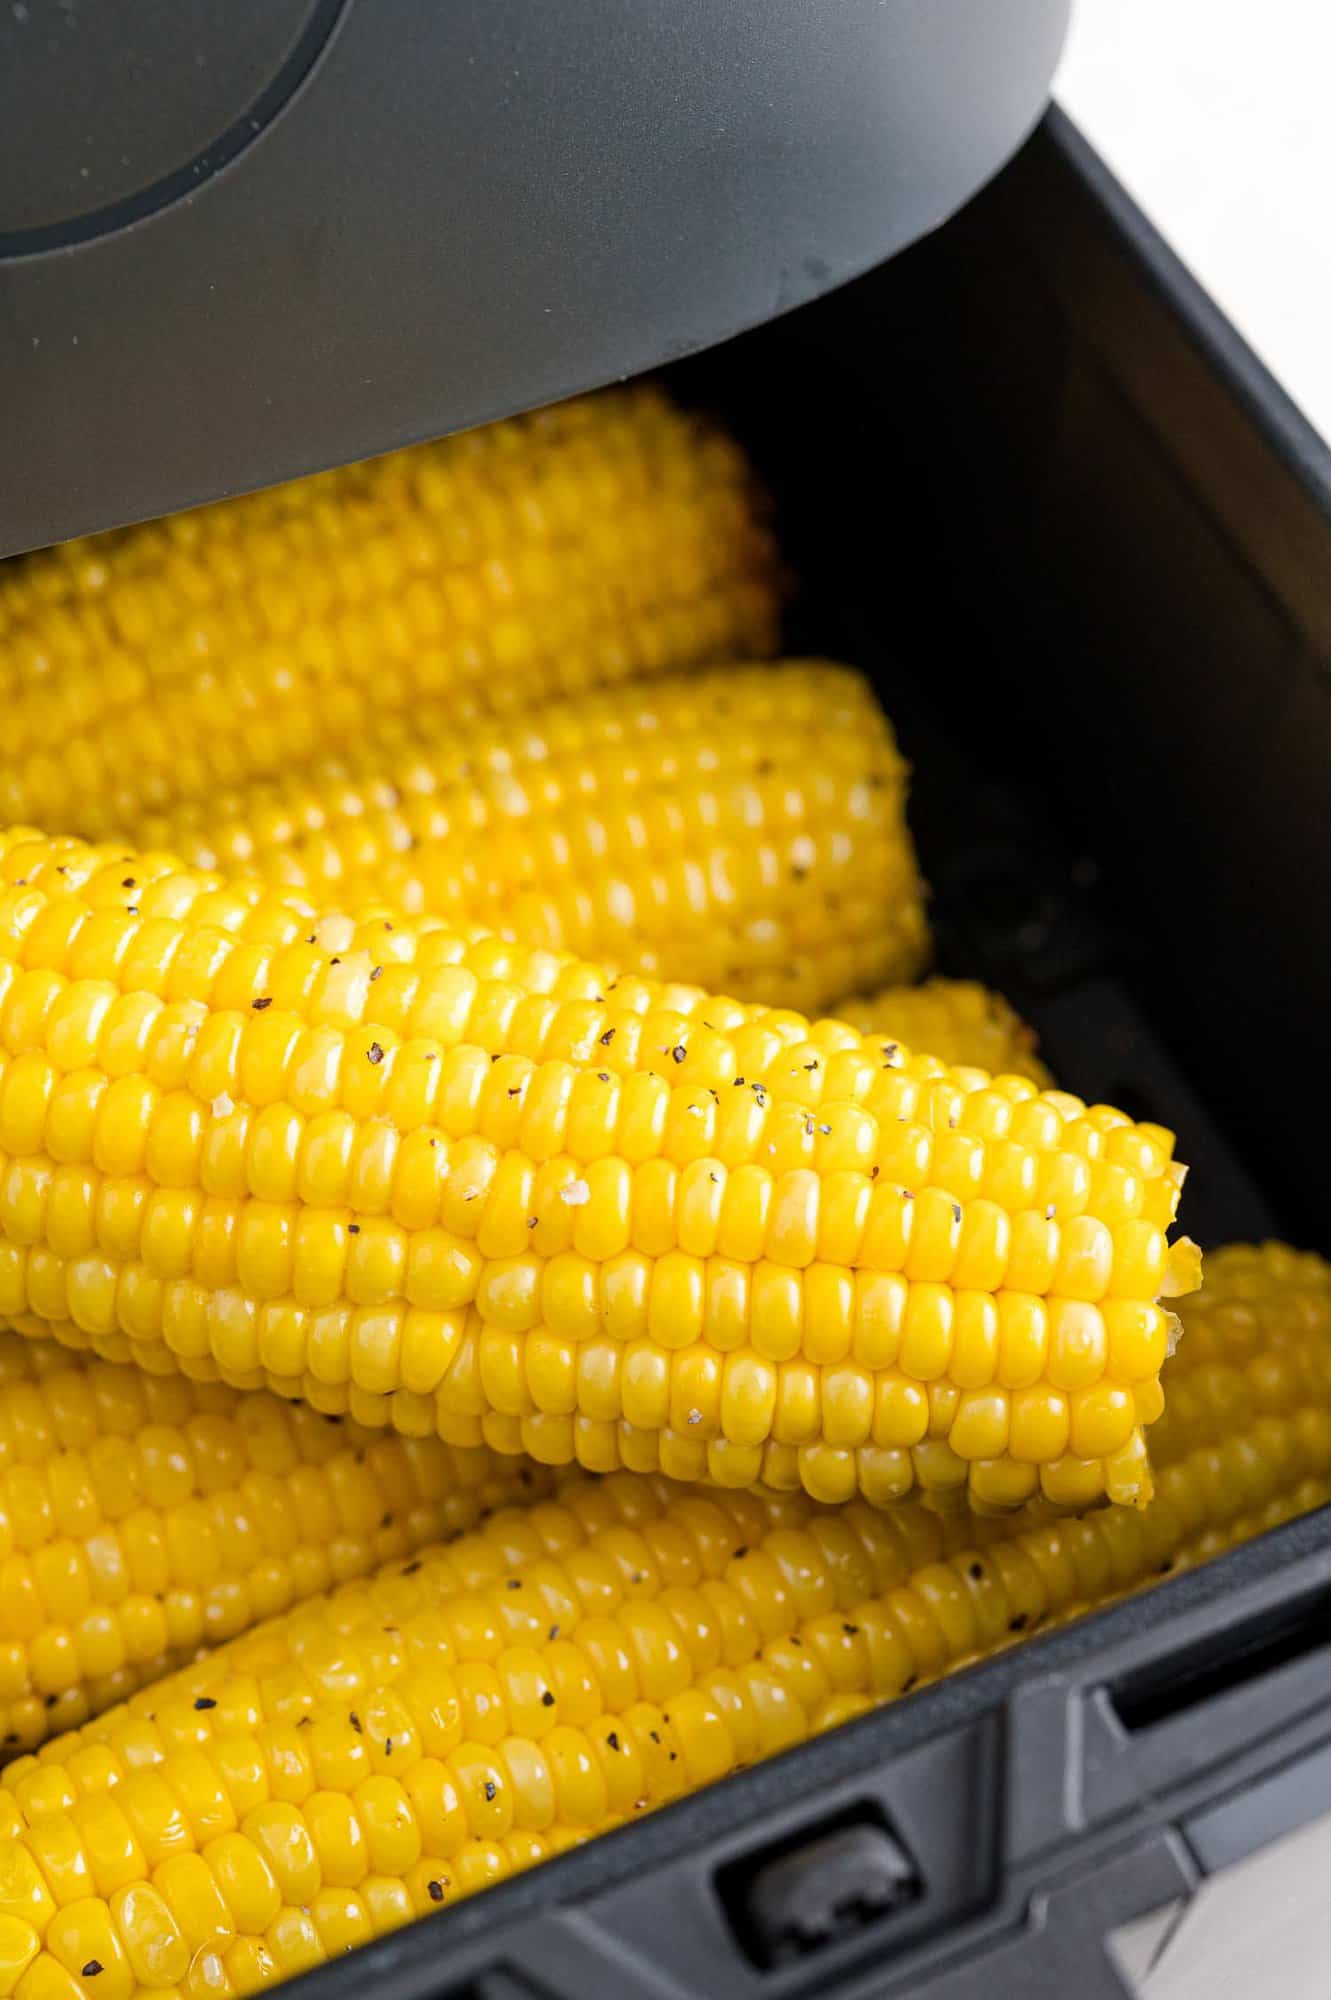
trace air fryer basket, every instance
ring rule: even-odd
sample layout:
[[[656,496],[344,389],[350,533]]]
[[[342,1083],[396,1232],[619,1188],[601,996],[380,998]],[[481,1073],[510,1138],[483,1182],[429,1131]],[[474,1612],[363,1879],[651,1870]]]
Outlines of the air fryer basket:
[[[1331,736],[1331,456],[1057,113],[996,185],[937,236],[840,293],[672,371],[677,393],[715,406],[742,435],[772,485],[799,590],[793,644],[857,661],[874,674],[916,766],[915,824],[932,878],[942,969],[992,978],[1034,1018],[1052,1066],[1069,1087],[1174,1125],[1191,1169],[1185,1223],[1204,1243],[1273,1232],[1327,1249],[1321,1155],[1331,1110],[1328,1076]],[[518,1996],[898,1994],[941,2000],[1015,1992],[1093,2000],[1124,1991],[1101,1944],[1108,1927],[1188,1893],[1210,1869],[1324,1809],[1331,1797],[1331,1509],[1111,1611],[1027,1644],[308,1976],[309,1999],[518,2000]]]

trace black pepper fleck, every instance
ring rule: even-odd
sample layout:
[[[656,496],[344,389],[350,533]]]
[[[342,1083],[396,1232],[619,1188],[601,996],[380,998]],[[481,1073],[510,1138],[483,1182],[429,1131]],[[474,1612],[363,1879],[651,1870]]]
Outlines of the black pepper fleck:
[[[103,1970],[101,1962],[93,1957],[83,1965],[81,1976],[85,1978],[90,1978],[100,1975]]]
[[[615,1027],[609,1027],[599,1038],[599,1042],[601,1046],[609,1046],[614,1038],[616,1031]]]
[[[386,1511],[381,1517],[380,1528],[386,1528],[392,1525],[394,1517],[392,1511]]]
[[[735,1559],[740,1559],[746,1556],[749,1552],[749,1545],[740,1545],[734,1552]]]
[[[542,1706],[549,1707],[555,1705],[555,1695],[551,1690],[547,1689],[542,1692],[541,1699]]]
[[[207,1696],[198,1696],[193,1703],[193,1708],[197,1711],[206,1711],[215,1708],[217,1704],[215,1699]]]
[[[360,1234],[360,1224],[352,1222],[348,1226],[348,1230],[350,1234]]]
[[[687,1050],[683,1044],[677,1044],[671,1048],[669,1052],[673,1060],[678,1064],[682,1064],[686,1058]]]
[[[262,1011],[267,1009],[273,1004],[271,996],[262,996],[254,998],[251,1003],[253,1011]]]
[[[978,1562],[973,1562],[968,1565],[967,1572],[968,1576],[973,1580],[978,1581],[983,1580],[984,1572],[982,1565]]]
[[[521,1580],[517,1578],[510,1578],[506,1580],[506,1587],[510,1590],[516,1590],[521,1588]]]
[[[374,1040],[367,1051],[367,1058],[371,1063],[376,1065],[382,1062],[384,1058],[384,1050],[378,1042]]]
[[[384,969],[382,965],[374,965],[370,973],[370,979],[371,983],[378,980]]]
[[[488,1802],[493,1801],[497,1793],[497,1787],[494,1781],[487,1779],[484,1783],[483,1789],[485,1798]]]
[[[437,1903],[443,1902],[444,1896],[444,1888],[440,1881],[432,1878],[427,1885],[427,1890],[431,1900]]]
[[[363,1734],[363,1725],[361,1719],[356,1711],[349,1711],[349,1721],[354,1730],[358,1734]]]
[[[613,1730],[607,1733],[606,1741],[609,1747],[617,1753],[621,1747],[619,1737]]]
[[[955,1222],[960,1226],[962,1219],[962,1211],[960,1203],[954,1201],[952,1204],[952,1213]]]
[[[403,1567],[398,1574],[404,1577],[412,1575],[418,1572],[421,1567],[420,1561],[416,1560]]]
[[[843,1621],[843,1632],[848,1636],[857,1636],[860,1628],[855,1624],[847,1621]]]
[[[548,1636],[549,1641],[553,1642],[558,1639],[560,1631],[560,1627],[558,1623],[550,1625]]]
[[[1015,1615],[1010,1619],[1008,1630],[1014,1633],[1018,1633],[1024,1630],[1029,1622],[1027,1613],[1023,1612]]]

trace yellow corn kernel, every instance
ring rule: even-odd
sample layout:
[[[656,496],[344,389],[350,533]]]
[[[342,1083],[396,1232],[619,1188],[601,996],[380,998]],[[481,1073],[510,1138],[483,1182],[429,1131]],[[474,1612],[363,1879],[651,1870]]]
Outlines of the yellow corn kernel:
[[[460,923],[479,922],[536,945],[605,956],[623,967],[814,1011],[832,1003],[847,986],[910,978],[921,966],[927,943],[921,888],[904,814],[906,770],[868,685],[847,669],[803,661],[776,667],[744,667],[604,691],[459,728],[453,703],[413,713],[413,752],[387,757],[373,741],[348,746],[319,766],[126,824],[123,831],[181,854],[194,865],[253,876],[347,908],[376,901]],[[595,1119],[598,1094],[591,1075],[583,1079],[586,1117]],[[68,1067],[91,1058],[77,1045]]]
[[[995,1464],[1040,1465],[1046,1429],[1071,1460],[1066,1399],[1104,1383],[1124,1396],[1080,1405],[1079,1437],[1112,1443],[1115,1494],[1149,1491],[1139,1433],[1159,1411],[1157,1292],[1187,1282],[1189,1261],[1148,1212],[1178,1176],[1161,1133],[1016,1076],[992,1079],[845,1026],[644,978],[383,908],[318,915],[296,894],[19,829],[0,836],[0,1305],[23,1333],[50,1331],[69,1346],[306,1399],[321,1411],[563,1464],[707,1474],[729,1486],[796,1473],[818,1497],[897,1490],[907,1462],[864,1455],[909,1450],[914,1481],[953,1505],[981,1464],[989,1503],[1004,1486]],[[91,1122],[55,1128],[55,1019],[100,1088]],[[99,1673],[119,1671],[115,1636],[88,1627],[82,1642]],[[1096,1481],[1063,1465],[1052,1483],[1078,1500]],[[964,1399],[991,1386],[1008,1396],[1009,1443],[998,1449],[1000,1398]],[[1045,1398],[1046,1427],[1009,1399],[1023,1389]],[[1112,1144],[1121,1178],[1094,1172]],[[928,1390],[924,1435],[911,1385]],[[808,1369],[782,1397],[781,1368]]]
[[[704,421],[672,407],[656,388],[634,387],[572,402],[468,434],[19,560],[0,569],[0,674],[8,718],[0,776],[0,822],[29,817],[57,831],[135,831],[141,845],[158,845],[162,812],[191,807],[206,815],[219,795],[371,741],[396,763],[422,709],[460,718],[499,711],[520,719],[531,702],[718,659],[760,657],[774,645],[777,605],[772,544],[741,453]],[[61,755],[50,754],[51,702],[61,717]]]
[[[11,1757],[74,1719],[86,1718],[197,1652],[389,1558],[474,1523],[486,1508],[549,1488],[550,1476],[534,1466],[327,1418],[267,1394],[247,1395],[173,1374],[152,1375],[0,1330],[0,1538],[7,1578],[0,1596],[0,1754]]]
[[[1036,1036],[1002,997],[977,983],[933,977],[918,985],[890,986],[867,997],[841,1001],[838,1015],[867,1036],[899,1040],[911,1047],[927,1049],[949,1065],[981,1068],[996,1076],[1011,1075],[1028,1078],[1044,1089],[1051,1081],[1048,1071],[1038,1058]]]

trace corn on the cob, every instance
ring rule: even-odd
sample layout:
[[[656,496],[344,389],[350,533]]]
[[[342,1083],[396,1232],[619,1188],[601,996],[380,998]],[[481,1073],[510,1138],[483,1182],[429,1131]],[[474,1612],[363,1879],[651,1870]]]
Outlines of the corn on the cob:
[[[0,1804],[0,1976],[22,1995],[57,1990],[60,1972],[127,2000],[146,1986],[243,1993],[444,1904],[1017,1640],[1033,1628],[1106,1602],[1324,1500],[1331,1489],[1331,1410],[1309,1406],[1296,1388],[1294,1404],[1230,1430],[1217,1402],[1160,1470],[1160,1494],[1144,1512],[1110,1507],[1058,1522],[977,1522],[908,1504],[884,1515],[857,1503],[832,1512],[801,1499],[706,1493],[624,1476],[567,1486],[561,1495],[271,1623],[12,1768]],[[1331,1295],[1323,1288],[1309,1309],[1321,1348],[1331,1347]],[[1203,1360],[1190,1371],[1199,1382],[1224,1364]]]
[[[0,567],[0,682],[6,721],[0,764],[0,822],[29,817],[50,829],[102,833],[133,824],[139,813],[289,768],[345,743],[398,737],[403,717],[419,702],[445,701],[454,713],[520,710],[535,699],[711,660],[761,656],[776,644],[773,548],[740,453],[729,440],[650,389],[635,386],[232,501],[44,552]]]
[[[837,1008],[837,1015],[863,1034],[894,1036],[913,1048],[925,1049],[950,1065],[982,1067],[995,1075],[1010,1074],[1026,1077],[1045,1089],[1054,1081],[1036,1053],[1036,1035],[1002,996],[973,981],[933,978],[915,986],[893,986],[862,998],[841,1001]]]
[[[1183,1336],[1167,1367],[1168,1406],[1152,1435],[1152,1450],[1176,1458],[1199,1440],[1240,1430],[1257,1416],[1282,1414],[1302,1407],[1331,1408],[1331,1265],[1318,1256],[1270,1241],[1260,1245],[1235,1244],[1207,1254],[1204,1283],[1182,1312]]]
[[[53,1344],[0,1330],[0,1759],[88,1718],[198,1653],[334,1584],[473,1524],[487,1511],[552,1484],[545,1468],[323,1418],[302,1405],[71,1355]]]
[[[171,862],[10,831],[0,851],[0,1315],[118,1359],[163,1360],[403,1428],[596,1469],[629,1468],[891,1501],[918,1485],[939,1499],[1016,1506],[1038,1488],[1061,1505],[1147,1497],[1143,1423],[1156,1417],[1169,1317],[1157,1297],[1190,1286],[1196,1251],[1167,1241],[1182,1178],[1168,1132],[1016,1078],[945,1066],[843,1026],[605,973],[589,964],[397,917],[311,918],[302,904],[252,883],[223,884]]]
[[[217,800],[196,801],[127,829],[141,844],[169,849],[196,866],[261,877],[342,909],[382,902],[488,927],[529,944],[607,958],[620,967],[816,1012],[853,987],[914,977],[928,946],[921,885],[905,817],[906,769],[870,687],[854,672],[819,662],[733,669],[606,691],[459,730],[449,716],[411,719],[418,746],[387,764],[376,746]]]

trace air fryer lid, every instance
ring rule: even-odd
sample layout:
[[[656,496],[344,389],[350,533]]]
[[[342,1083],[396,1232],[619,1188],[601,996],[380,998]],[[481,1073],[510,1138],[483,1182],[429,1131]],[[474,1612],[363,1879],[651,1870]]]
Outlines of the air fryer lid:
[[[1042,111],[1070,0],[301,0],[17,0],[0,9],[0,420],[9,475],[0,485],[0,554],[270,482],[554,399],[696,349],[817,295],[943,221],[1015,148]]]

